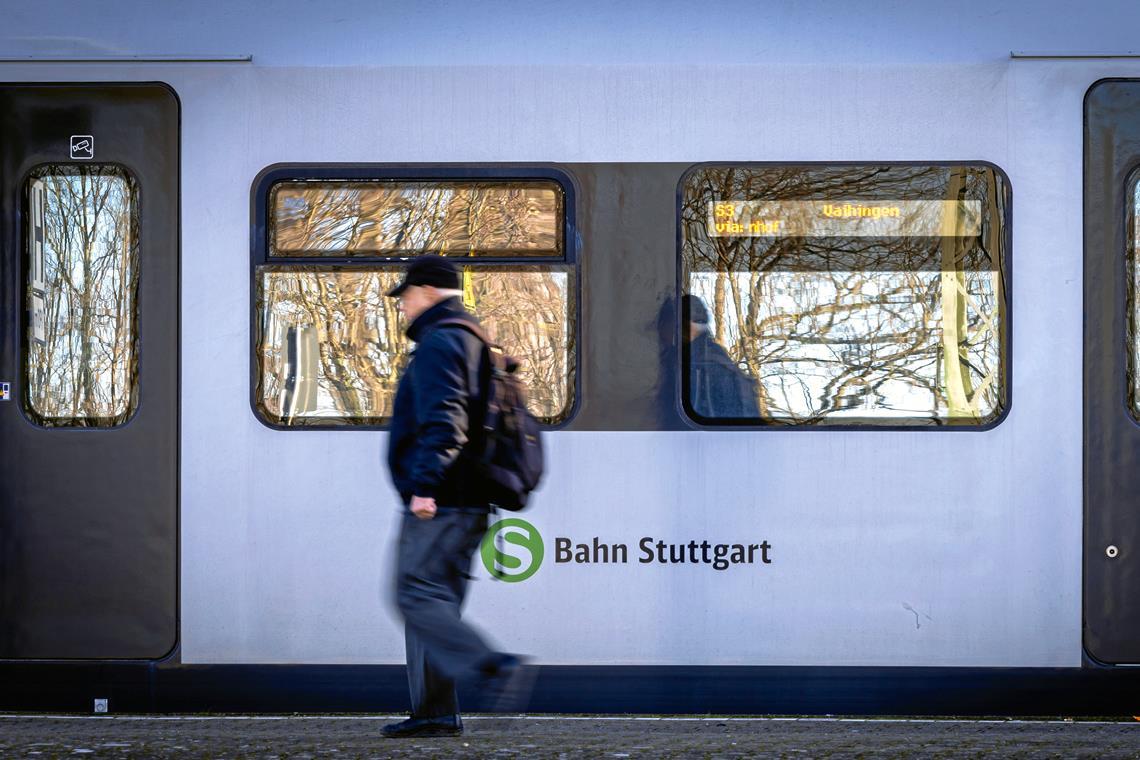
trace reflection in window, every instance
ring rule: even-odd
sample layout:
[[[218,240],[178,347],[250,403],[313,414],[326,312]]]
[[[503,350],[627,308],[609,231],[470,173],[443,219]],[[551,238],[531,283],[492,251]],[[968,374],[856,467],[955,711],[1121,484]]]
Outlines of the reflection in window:
[[[1006,405],[1006,305],[1004,217],[1008,195],[1000,174],[988,167],[949,166],[715,167],[693,171],[684,185],[682,219],[684,280],[689,294],[685,383],[688,407],[702,421],[813,425],[983,425],[999,417]],[[722,208],[724,217],[745,206],[735,201],[832,201],[818,206],[835,218],[835,208],[854,209],[853,228],[860,212],[887,214],[898,208],[945,216],[924,223],[928,235],[907,234],[917,228],[900,224],[894,236],[878,236],[864,228],[844,236],[808,237],[793,232],[823,226],[811,220],[746,219],[754,234],[723,234],[709,228]],[[809,214],[816,204],[787,204]],[[906,201],[954,201],[920,207]],[[842,225],[844,219],[828,218],[826,225]]]
[[[379,424],[391,415],[397,384],[410,347],[395,300],[384,296],[402,278],[402,269],[332,268],[328,269],[260,267],[256,356],[259,369],[257,400],[263,414],[273,423],[287,425]],[[570,266],[550,266],[541,268],[468,267],[463,271],[464,300],[505,352],[521,360],[520,374],[527,387],[531,411],[546,423],[562,421],[573,405],[574,305]]]
[[[351,182],[322,180],[303,182],[282,182],[273,186],[270,198],[270,254],[274,256],[368,256],[403,257],[425,253],[518,257],[562,257],[561,227],[563,194],[558,184],[547,181],[519,182],[401,182],[391,181]]]
[[[1140,182],[1134,178],[1131,191],[1132,199],[1128,228],[1129,240],[1129,253],[1126,257],[1128,273],[1128,308],[1129,380],[1128,386],[1129,398],[1129,408],[1134,418],[1140,421]]]
[[[33,173],[28,189],[28,324],[26,364],[26,406],[31,417],[44,426],[111,426],[125,423],[137,404],[137,331],[136,302],[138,278],[135,184],[121,169],[96,166],[51,166]]]

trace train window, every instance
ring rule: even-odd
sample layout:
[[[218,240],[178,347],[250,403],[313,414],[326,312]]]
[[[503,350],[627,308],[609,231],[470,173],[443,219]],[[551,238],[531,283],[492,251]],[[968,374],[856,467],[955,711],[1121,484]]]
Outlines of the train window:
[[[273,257],[404,257],[425,253],[466,256],[561,258],[563,250],[563,191],[558,183],[544,180],[522,181],[345,181],[317,180],[277,182],[270,191],[269,252]]]
[[[37,424],[52,427],[110,427],[126,423],[138,404],[137,361],[138,211],[136,183],[123,168],[106,165],[50,165],[34,170],[27,184],[27,334],[25,357],[25,410]]]
[[[1009,308],[1008,304],[1009,186],[1001,171],[988,165],[737,165],[695,166],[682,181],[679,212],[684,324],[682,389],[687,414],[706,425],[948,426],[985,428],[999,421],[1008,407]]]
[[[256,395],[261,414],[278,426],[380,424],[390,416],[398,379],[410,347],[393,299],[384,296],[402,277],[402,270],[394,267],[380,269],[363,267],[309,268],[267,266],[260,268],[258,283],[257,363],[259,380]],[[573,401],[575,299],[572,268],[566,265],[541,267],[463,267],[464,301],[507,353],[522,360],[520,371],[528,389],[530,408],[539,419],[552,425],[566,419]]]
[[[427,167],[327,168],[279,166],[266,170],[256,184],[255,227],[265,231],[253,247],[253,407],[264,422],[280,428],[380,427],[390,419],[397,383],[411,348],[395,301],[383,295],[402,277],[405,259],[425,253],[462,257],[463,300],[507,353],[519,359],[532,413],[547,425],[561,425],[571,416],[576,400],[577,272],[573,239],[573,188],[569,179],[555,170],[511,170],[512,177],[496,169]]]

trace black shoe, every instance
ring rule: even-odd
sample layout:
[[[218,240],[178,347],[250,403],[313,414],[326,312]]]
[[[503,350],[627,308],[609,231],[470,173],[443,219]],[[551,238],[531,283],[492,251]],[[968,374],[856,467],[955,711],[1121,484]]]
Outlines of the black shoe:
[[[418,718],[412,717],[401,722],[385,725],[382,730],[383,736],[389,738],[406,738],[424,736],[457,736],[462,734],[463,728],[459,714],[453,714],[430,718]]]
[[[485,708],[488,712],[523,712],[528,706],[538,670],[537,666],[527,664],[528,658],[507,654],[501,654],[496,663],[486,670],[481,686]]]

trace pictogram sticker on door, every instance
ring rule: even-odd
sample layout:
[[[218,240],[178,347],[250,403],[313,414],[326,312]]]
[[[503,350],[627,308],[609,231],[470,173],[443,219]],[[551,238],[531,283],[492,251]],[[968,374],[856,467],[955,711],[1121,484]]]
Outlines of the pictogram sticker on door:
[[[94,143],[93,136],[89,135],[72,135],[70,139],[70,159],[76,159],[89,160],[94,158]]]

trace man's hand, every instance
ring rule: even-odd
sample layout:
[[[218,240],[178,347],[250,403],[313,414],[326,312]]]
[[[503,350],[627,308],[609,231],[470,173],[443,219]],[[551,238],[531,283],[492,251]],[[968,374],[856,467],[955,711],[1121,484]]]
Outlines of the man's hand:
[[[437,509],[434,498],[427,497],[413,496],[410,507],[413,514],[420,519],[429,520],[435,516]]]

